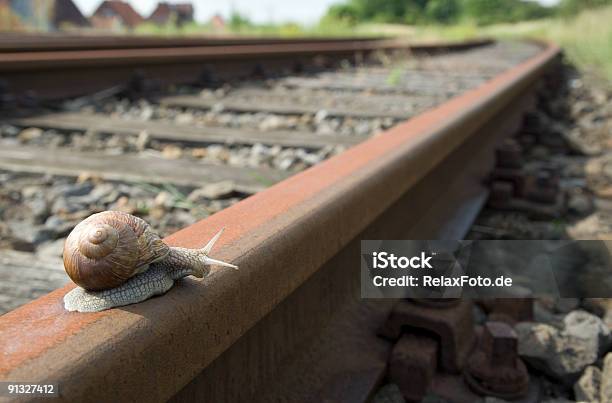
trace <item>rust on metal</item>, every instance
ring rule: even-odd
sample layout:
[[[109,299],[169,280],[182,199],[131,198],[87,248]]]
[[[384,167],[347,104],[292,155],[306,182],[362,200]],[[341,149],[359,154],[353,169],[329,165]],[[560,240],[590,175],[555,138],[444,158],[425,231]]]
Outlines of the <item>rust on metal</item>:
[[[549,170],[543,169],[534,174],[527,175],[525,182],[525,196],[527,200],[539,203],[548,204],[556,204],[560,192],[559,175]]]
[[[195,40],[157,39],[145,38],[120,41],[114,45],[104,38],[85,42],[99,45],[84,49],[69,41],[70,46],[53,46],[49,49],[36,48],[32,51],[12,50],[14,45],[5,46],[4,53],[0,40],[0,70],[7,85],[6,91],[19,99],[22,94],[28,92],[38,100],[63,98],[82,95],[129,83],[137,72],[145,79],[149,77],[155,78],[156,86],[193,83],[214,72],[226,79],[243,77],[252,73],[254,66],[259,66],[261,71],[270,72],[284,71],[292,67],[316,66],[320,57],[336,62],[342,59],[362,59],[364,55],[373,51],[388,50],[403,50],[415,53],[434,53],[443,50],[457,50],[489,44],[491,40],[479,40],[456,44],[409,44],[395,40],[375,38],[335,39],[331,38],[278,40],[241,40],[231,41],[221,40],[222,46],[213,39],[211,43]],[[65,79],[68,75],[71,79],[68,86]],[[90,80],[93,75],[97,80]]]
[[[65,400],[82,401],[132,399],[166,400],[184,386],[284,300],[357,235],[482,126],[530,86],[559,53],[557,46],[549,46],[538,55],[498,76],[483,85],[262,192],[166,238],[170,245],[188,247],[199,247],[221,227],[228,228],[217,251],[219,259],[239,264],[240,273],[220,271],[201,281],[185,280],[162,298],[155,298],[137,305],[96,314],[64,313],[61,307],[61,298],[68,288],[56,291],[0,318],[0,345],[2,349],[1,379],[45,380],[53,373],[53,380],[63,385],[62,394]]]
[[[434,335],[440,344],[440,368],[448,372],[459,373],[462,369],[475,341],[472,307],[473,307],[471,300],[461,299],[458,304],[454,305],[438,307],[425,306],[407,300],[399,302],[394,308],[384,326],[379,333],[382,337],[392,340],[397,340],[402,333],[411,329],[425,330]]]
[[[71,35],[67,34],[43,35],[21,33],[17,35],[10,35],[0,38],[0,52],[25,52],[59,50],[125,49],[138,48],[183,47],[240,45],[249,44],[268,45],[282,43],[304,43],[342,42],[384,39],[380,37],[372,37],[302,38],[254,37],[233,37],[229,36],[201,37],[179,37],[99,35],[93,36]]]
[[[521,297],[517,295],[516,298],[507,298],[489,299],[481,301],[481,304],[487,312],[489,317],[492,320],[505,322],[512,325],[522,321],[529,321],[533,320],[534,308],[534,302],[533,298],[523,296]]]
[[[496,160],[497,166],[502,168],[519,169],[523,166],[522,149],[516,140],[511,138],[507,138],[496,150]]]
[[[361,51],[395,49],[409,49],[410,46],[396,40],[364,40],[360,41],[286,43],[279,43],[271,45],[247,44],[224,46],[202,46],[171,48],[147,48],[84,50],[72,51],[68,50],[4,53],[0,63],[0,72],[32,70],[73,68],[89,66],[97,66],[136,65],[148,63],[177,64],[177,62],[202,61],[223,58],[229,59],[260,58],[288,55],[292,56],[307,55],[350,53]]]
[[[467,384],[478,394],[498,397],[504,399],[513,400],[521,398],[527,395],[529,388],[529,376],[525,365],[518,355],[518,337],[511,326],[502,322],[487,322],[484,326],[478,348],[470,355],[464,374]]]
[[[398,385],[405,399],[409,401],[421,401],[428,391],[429,388],[437,369],[438,351],[438,342],[431,338],[425,336],[413,334],[404,334],[397,342],[393,348],[389,362],[389,379],[394,383]]]
[[[500,209],[509,208],[509,202],[514,195],[515,187],[513,183],[506,181],[497,180],[492,182],[490,186],[490,193],[489,195],[488,204],[490,207]]]

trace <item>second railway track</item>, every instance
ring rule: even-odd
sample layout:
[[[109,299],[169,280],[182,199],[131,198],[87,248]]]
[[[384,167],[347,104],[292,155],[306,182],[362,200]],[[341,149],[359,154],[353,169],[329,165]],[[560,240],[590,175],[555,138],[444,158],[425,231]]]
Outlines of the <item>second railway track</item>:
[[[40,337],[32,349],[21,342],[11,342],[6,361],[0,365],[0,377],[9,379],[26,370],[43,378],[50,359],[64,352],[54,375],[60,381],[72,376],[83,381],[66,388],[66,399],[94,400],[108,392],[104,384],[119,376],[132,379],[116,391],[114,397],[189,400],[204,394],[213,401],[298,400],[337,398],[348,401],[365,401],[384,374],[388,345],[372,339],[377,324],[389,313],[390,303],[354,302],[359,289],[354,255],[359,239],[414,237],[455,238],[464,235],[487,195],[482,183],[491,165],[491,151],[503,136],[511,134],[530,104],[533,88],[559,51],[541,44],[501,42],[448,53],[387,55],[374,53],[356,63],[355,52],[363,52],[364,45],[334,53],[333,46],[300,54],[306,67],[313,57],[324,55],[345,62],[324,68],[282,74],[259,63],[254,76],[228,79],[221,69],[207,70],[208,84],[188,84],[135,96],[125,87],[56,103],[51,107],[43,102],[25,114],[22,109],[5,111],[0,132],[0,168],[4,221],[2,246],[20,250],[0,251],[1,310],[8,311],[65,283],[57,250],[68,229],[89,213],[117,208],[141,215],[166,235],[207,215],[222,211],[168,238],[169,243],[194,247],[220,224],[227,225],[229,234],[219,254],[245,268],[237,281],[221,274],[206,282],[205,297],[194,296],[201,282],[171,291],[176,306],[197,298],[196,306],[182,308],[182,318],[171,318],[171,306],[161,307],[161,299],[142,304],[147,313],[114,312],[77,317],[60,312],[61,290],[7,314],[0,319],[0,333],[4,339],[20,332],[26,334],[48,315],[59,319],[48,332],[34,331],[31,337]],[[166,358],[148,369],[167,378],[153,389],[145,389],[145,375],[133,372],[145,351],[132,351],[125,360],[134,367],[120,369],[100,354],[113,346],[120,355],[132,347],[131,336],[115,343],[93,335],[94,327],[108,328],[112,317],[118,331],[136,325],[153,332],[142,341],[146,349]],[[84,369],[77,357],[66,352],[78,342],[92,354],[87,361],[113,372],[102,384],[90,384],[98,368]],[[354,373],[340,359],[365,346],[371,351],[358,361],[365,371]],[[203,336],[208,345],[181,362],[169,356],[195,350]],[[174,352],[163,345],[169,336],[185,342]],[[249,378],[249,366],[266,366],[258,379]],[[233,385],[237,379],[249,379],[249,387],[221,387],[222,381]],[[46,267],[42,270],[14,270],[25,262]],[[346,282],[335,293],[322,292],[340,281]],[[18,73],[16,89],[23,85],[26,72]],[[311,366],[316,375],[304,377],[303,368]],[[148,314],[159,316],[159,323],[145,320]],[[33,323],[18,324],[25,314]],[[205,316],[205,324],[192,323]],[[54,278],[46,284],[42,276]]]

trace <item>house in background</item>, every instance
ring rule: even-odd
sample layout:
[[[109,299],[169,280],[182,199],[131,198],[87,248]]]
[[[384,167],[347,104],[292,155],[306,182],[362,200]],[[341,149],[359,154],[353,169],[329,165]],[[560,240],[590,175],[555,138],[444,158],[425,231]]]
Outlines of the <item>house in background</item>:
[[[60,28],[64,26],[71,26],[86,27],[90,25],[88,20],[81,12],[72,0],[54,0],[55,6],[53,16],[53,26],[56,28]]]
[[[219,14],[215,14],[210,20],[210,24],[214,30],[218,31],[222,31],[226,29],[226,23],[223,17]]]
[[[147,20],[158,25],[176,24],[178,26],[194,21],[194,6],[190,3],[180,3],[172,4],[165,2],[159,2],[156,8]]]
[[[56,31],[64,28],[73,27],[87,27],[89,22],[71,0],[2,0],[0,3],[0,30],[5,31],[24,31],[22,30],[43,32]]]
[[[110,30],[119,30],[126,29],[131,30],[143,22],[144,22],[144,18],[139,13],[134,10],[130,4],[120,0],[104,0],[93,14],[90,19],[92,26],[99,29]]]

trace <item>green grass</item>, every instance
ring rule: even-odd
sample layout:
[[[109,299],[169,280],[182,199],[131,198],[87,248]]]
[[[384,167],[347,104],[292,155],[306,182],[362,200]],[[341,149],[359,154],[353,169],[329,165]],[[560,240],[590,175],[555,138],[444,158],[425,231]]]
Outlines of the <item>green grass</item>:
[[[166,35],[228,35],[293,37],[304,36],[397,36],[405,38],[412,42],[457,41],[482,37],[491,37],[505,39],[538,38],[551,40],[562,46],[570,60],[580,68],[593,71],[602,77],[612,80],[612,6],[584,11],[574,18],[554,18],[510,24],[500,24],[482,27],[468,21],[452,26],[415,26],[369,23],[353,26],[341,21],[337,21],[324,18],[318,24],[311,26],[302,26],[294,23],[249,25],[233,28],[223,32],[215,31],[211,26],[192,23],[179,28],[172,26],[161,27],[151,24],[143,24],[137,28],[135,34]]]
[[[588,69],[592,68],[606,78],[612,81],[612,7],[595,10],[590,10],[582,13],[572,21],[563,21],[557,20],[546,25],[539,34],[558,43],[563,46],[569,58],[580,67]]]
[[[321,23],[310,26],[304,26],[293,23],[246,25],[232,28],[228,27],[224,30],[218,30],[207,24],[201,24],[193,23],[178,27],[170,24],[163,26],[150,23],[141,24],[135,29],[134,34],[139,35],[172,36],[195,36],[199,35],[214,36],[220,36],[281,37],[285,38],[300,37],[343,36],[377,36],[381,34],[375,29],[371,29],[368,25],[353,27],[341,22],[322,21]]]
[[[512,39],[535,38],[550,40],[562,46],[569,60],[581,69],[588,70],[612,82],[612,6],[597,9],[584,11],[574,18],[554,18],[510,24],[503,24],[481,27],[468,23],[448,27],[442,26],[406,27],[402,35],[415,42],[424,41],[447,40],[462,40],[480,37],[492,37],[502,39]]]

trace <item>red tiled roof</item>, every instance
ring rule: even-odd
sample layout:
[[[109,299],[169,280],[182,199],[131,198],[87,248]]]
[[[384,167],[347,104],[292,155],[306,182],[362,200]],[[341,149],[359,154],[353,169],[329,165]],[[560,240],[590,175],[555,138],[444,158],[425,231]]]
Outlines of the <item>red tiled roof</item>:
[[[176,13],[180,18],[189,20],[193,19],[193,13],[194,11],[192,3],[186,3],[170,4],[166,2],[159,2],[156,8],[153,12],[148,18],[148,19],[157,23],[166,23],[169,19],[172,14]]]
[[[133,9],[130,4],[124,2],[119,0],[105,0],[94,13],[93,16],[100,17],[108,17],[109,14],[113,14],[120,18],[125,25],[132,28],[144,21],[144,18]]]
[[[180,3],[176,4],[173,4],[173,8],[178,12],[182,14],[188,15],[193,14],[194,11],[193,6],[191,3]]]

